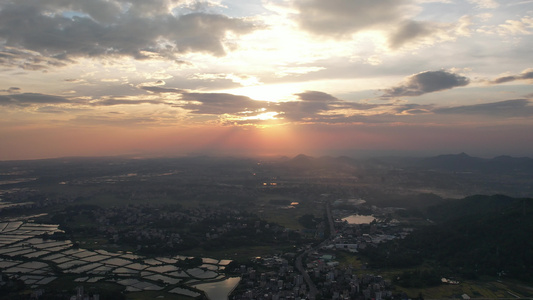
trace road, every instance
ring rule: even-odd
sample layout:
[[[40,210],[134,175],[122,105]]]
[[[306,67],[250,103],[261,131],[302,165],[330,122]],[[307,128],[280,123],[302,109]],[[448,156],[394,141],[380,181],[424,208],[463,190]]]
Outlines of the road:
[[[311,279],[309,275],[306,271],[303,266],[302,261],[309,253],[314,251],[327,244],[331,239],[335,237],[336,233],[335,231],[333,219],[330,204],[329,200],[326,204],[326,211],[329,224],[330,232],[330,237],[321,242],[318,246],[313,247],[306,250],[296,258],[295,262],[295,266],[297,270],[301,273],[309,289],[309,299],[312,300],[316,299],[316,297],[318,290]]]
[[[334,225],[333,217],[331,211],[331,207],[330,202],[329,200],[326,204],[326,210],[329,224],[330,232],[330,239],[334,238],[336,234],[335,228]]]

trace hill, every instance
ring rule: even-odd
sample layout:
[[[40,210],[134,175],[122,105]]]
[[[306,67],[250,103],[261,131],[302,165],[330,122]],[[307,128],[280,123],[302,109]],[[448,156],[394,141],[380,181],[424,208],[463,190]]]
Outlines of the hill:
[[[527,199],[513,198],[499,195],[491,196],[482,196],[478,195],[448,202],[431,207],[427,210],[427,216],[434,218],[435,224],[415,231],[405,239],[377,249],[379,254],[370,254],[369,256],[375,264],[386,266],[412,266],[431,260],[440,271],[445,270],[454,274],[459,274],[467,278],[476,278],[481,275],[496,276],[503,276],[533,283],[533,240],[530,235],[533,230],[533,199]]]
[[[414,165],[420,168],[442,170],[457,172],[473,172],[477,171],[485,172],[498,173],[496,172],[505,173],[518,172],[533,173],[533,159],[526,157],[499,156],[491,159],[486,159],[470,156],[464,152],[459,154],[449,154],[426,158],[419,161]]]

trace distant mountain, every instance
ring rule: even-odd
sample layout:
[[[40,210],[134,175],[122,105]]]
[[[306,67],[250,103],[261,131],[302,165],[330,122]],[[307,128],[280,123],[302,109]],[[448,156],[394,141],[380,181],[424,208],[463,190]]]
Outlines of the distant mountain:
[[[296,167],[306,167],[311,165],[315,160],[315,158],[302,154],[300,154],[295,157],[289,160],[288,164],[289,164]]]
[[[426,168],[442,169],[447,170],[460,170],[462,171],[478,169],[483,165],[484,161],[483,159],[469,156],[469,155],[463,152],[464,153],[456,154],[441,155],[424,159],[420,163],[420,165]]]
[[[465,153],[441,155],[434,157],[426,158],[419,161],[415,165],[420,168],[441,170],[459,172],[479,171],[486,172],[500,172],[504,173],[515,172],[520,172],[533,173],[533,159],[525,157],[520,158],[516,158],[508,156],[499,156],[492,159],[486,159],[469,156],[468,154]]]

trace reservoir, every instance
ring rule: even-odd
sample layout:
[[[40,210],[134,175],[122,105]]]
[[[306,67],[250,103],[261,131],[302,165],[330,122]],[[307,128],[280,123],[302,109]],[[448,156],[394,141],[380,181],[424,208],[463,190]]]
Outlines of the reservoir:
[[[240,281],[241,277],[232,277],[221,281],[205,283],[196,284],[194,287],[205,292],[209,300],[227,300],[229,295],[237,285]]]
[[[368,224],[377,219],[374,216],[370,215],[360,215],[354,214],[356,215],[351,215],[341,220],[346,221],[350,224]]]

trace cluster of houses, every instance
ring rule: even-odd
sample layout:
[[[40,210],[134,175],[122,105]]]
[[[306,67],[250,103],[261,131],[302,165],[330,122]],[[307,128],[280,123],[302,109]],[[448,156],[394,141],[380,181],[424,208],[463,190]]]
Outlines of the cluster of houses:
[[[98,231],[115,243],[125,243],[142,245],[158,243],[158,244],[172,247],[183,242],[183,238],[178,231],[183,227],[199,223],[206,220],[221,218],[233,218],[237,220],[241,217],[238,211],[227,209],[199,208],[183,210],[170,207],[163,207],[147,204],[129,205],[126,207],[102,209],[94,216],[98,225]],[[194,237],[209,239],[215,238],[231,229],[229,225],[219,226],[219,228],[216,232],[212,232],[206,227],[206,231],[201,235],[197,235]]]
[[[288,254],[282,256],[276,256],[257,259],[254,267],[241,266],[240,271],[242,278],[241,282],[229,299],[242,300],[260,299],[265,300],[296,299],[312,299],[310,290],[301,274],[291,264],[294,254]],[[332,255],[323,255],[323,256],[307,264],[306,270],[321,295],[323,299],[383,299],[392,297],[392,285],[380,276],[368,275],[358,276],[353,268],[340,268]]]
[[[377,247],[380,243],[394,239],[403,238],[409,234],[412,229],[402,227],[393,222],[375,222],[360,224],[350,224],[340,218],[345,212],[333,210],[335,217],[335,234],[318,246],[313,247],[310,245],[301,249],[305,254],[304,274],[294,269],[293,264],[295,254],[287,253],[283,255],[258,259],[255,265],[260,267],[248,267],[242,266],[240,271],[243,278],[239,286],[234,292],[231,299],[239,300],[258,299],[270,300],[287,299],[313,299],[315,294],[319,294],[324,299],[389,299],[393,297],[393,288],[391,283],[379,276],[364,273],[365,267],[364,263],[356,268],[348,264],[341,264],[335,258],[335,254],[339,251],[356,252],[360,249],[368,247]],[[308,276],[317,292],[313,293],[303,275]]]

